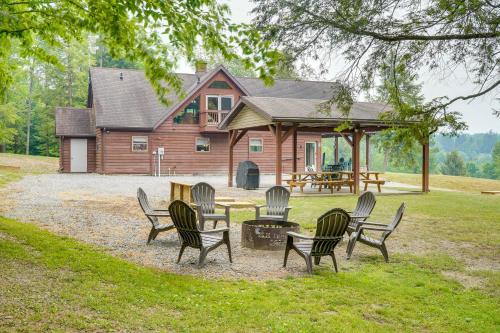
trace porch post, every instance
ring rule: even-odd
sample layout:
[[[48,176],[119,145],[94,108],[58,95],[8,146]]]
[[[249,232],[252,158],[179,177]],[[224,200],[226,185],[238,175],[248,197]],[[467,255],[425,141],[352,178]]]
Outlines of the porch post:
[[[359,171],[360,167],[360,144],[363,134],[363,133],[360,129],[356,129],[354,130],[352,143],[353,141],[352,150],[352,166],[354,185],[354,193],[359,195],[360,191],[359,185],[360,177]]]
[[[429,192],[429,174],[430,164],[429,159],[430,155],[429,150],[429,137],[427,137],[422,145],[423,150],[422,169],[422,192],[426,193]]]
[[[233,185],[233,146],[234,148],[233,142],[234,130],[229,130],[229,161],[228,180],[228,187],[232,187]]]
[[[282,127],[280,122],[279,121],[276,125],[275,137],[276,141],[276,171],[275,169],[276,175],[276,185],[281,185],[282,181]]]
[[[297,172],[297,132],[296,129],[293,133],[292,142],[293,140],[293,161],[292,170],[293,172]]]
[[[338,137],[339,136],[335,135],[334,145],[334,164],[338,164],[339,158],[339,148],[338,146],[339,142]]]
[[[243,129],[241,130],[229,130],[229,160],[228,181],[228,187],[232,187],[233,185],[233,149],[236,144],[240,141],[243,136],[247,133],[248,129]]]
[[[365,134],[366,152],[365,152],[366,170],[369,171],[370,169],[370,136],[369,134]]]

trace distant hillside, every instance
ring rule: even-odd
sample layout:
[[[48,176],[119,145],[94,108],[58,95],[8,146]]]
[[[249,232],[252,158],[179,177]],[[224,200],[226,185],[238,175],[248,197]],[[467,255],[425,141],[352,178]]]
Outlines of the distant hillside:
[[[447,153],[453,151],[459,151],[463,156],[466,161],[471,160],[491,158],[493,147],[497,141],[500,141],[500,133],[488,132],[490,133],[464,134],[454,137],[439,135],[433,136],[436,142],[436,146],[440,152],[444,152]]]

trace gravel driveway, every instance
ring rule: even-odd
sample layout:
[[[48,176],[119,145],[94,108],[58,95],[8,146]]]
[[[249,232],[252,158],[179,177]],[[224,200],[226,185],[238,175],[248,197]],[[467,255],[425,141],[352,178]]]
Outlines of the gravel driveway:
[[[58,234],[70,236],[83,241],[104,247],[114,254],[134,262],[176,273],[199,275],[206,277],[265,279],[284,277],[288,275],[301,275],[305,273],[305,262],[295,254],[290,255],[289,264],[286,269],[282,269],[283,251],[273,252],[244,249],[240,247],[241,227],[239,223],[232,223],[230,235],[233,253],[233,264],[229,263],[226,249],[222,246],[208,255],[205,267],[199,270],[196,266],[199,251],[187,248],[180,264],[175,263],[180,248],[176,232],[164,233],[149,245],[145,244],[150,227],[138,205],[136,198],[137,186],[142,186],[155,204],[164,204],[169,195],[169,180],[174,179],[181,182],[195,183],[202,180],[207,181],[215,187],[219,196],[228,196],[244,200],[263,199],[264,189],[249,191],[238,189],[226,189],[226,176],[179,176],[168,178],[157,178],[146,176],[107,176],[95,174],[45,174],[34,176],[27,176],[20,181],[12,184],[0,191],[3,199],[0,205],[0,212],[5,216],[26,222],[32,222]],[[340,269],[346,270],[350,265],[343,258],[345,242],[337,250]],[[264,175],[261,180],[262,186],[270,186],[273,182],[273,177]],[[324,260],[323,266],[331,267],[330,260]]]

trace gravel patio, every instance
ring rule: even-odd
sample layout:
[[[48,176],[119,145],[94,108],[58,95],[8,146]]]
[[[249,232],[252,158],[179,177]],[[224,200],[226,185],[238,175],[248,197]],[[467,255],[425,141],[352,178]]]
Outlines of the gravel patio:
[[[222,247],[211,253],[207,259],[206,266],[202,269],[197,269],[198,250],[187,249],[180,264],[175,263],[179,249],[178,237],[175,231],[161,234],[156,241],[147,246],[145,241],[151,227],[139,207],[136,197],[137,187],[142,186],[154,204],[165,207],[169,196],[169,180],[191,183],[206,181],[215,186],[218,196],[229,196],[241,201],[250,201],[263,200],[265,189],[273,184],[274,179],[273,175],[263,175],[261,179],[261,189],[250,191],[226,187],[226,176],[181,176],[157,178],[148,176],[132,176],[128,175],[112,176],[93,174],[44,174],[28,176],[2,190],[2,202],[0,209],[3,215],[23,221],[34,223],[57,234],[70,236],[89,243],[104,247],[112,253],[128,260],[167,271],[183,274],[192,274],[207,277],[266,279],[305,274],[305,265],[302,259],[296,255],[291,254],[287,269],[282,269],[283,251],[273,252],[244,249],[240,247],[241,227],[239,223],[233,223],[230,234],[233,253],[233,264],[229,263],[226,250]],[[345,242],[337,248],[339,265],[345,271],[353,263],[344,261]],[[323,260],[322,265],[331,267],[329,260]]]

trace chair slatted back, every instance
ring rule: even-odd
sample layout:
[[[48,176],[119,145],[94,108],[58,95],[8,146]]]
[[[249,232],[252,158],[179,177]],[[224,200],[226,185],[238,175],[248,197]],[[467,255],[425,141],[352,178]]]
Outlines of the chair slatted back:
[[[200,233],[198,229],[195,211],[184,202],[180,200],[175,200],[170,204],[169,208],[170,216],[181,238],[182,242],[192,247],[196,248],[200,248],[202,246]]]
[[[311,255],[329,255],[333,249],[341,240],[346,230],[350,220],[348,213],[342,209],[338,208],[334,208],[318,218],[316,232],[312,247]]]
[[[394,217],[392,222],[388,226],[389,230],[384,232],[381,237],[381,241],[385,241],[386,238],[394,231],[401,221],[403,217],[406,207],[406,203],[403,202],[398,209]]]
[[[282,186],[277,185],[272,187],[266,191],[266,201],[267,211],[269,215],[284,215],[285,209],[288,205],[290,194],[289,190]]]
[[[152,208],[150,204],[146,194],[143,189],[139,187],[137,191],[137,197],[140,205],[143,211],[154,226],[158,226],[159,224],[158,218],[155,216],[151,216],[147,214],[152,214],[154,210]]]
[[[192,187],[191,192],[194,201],[196,205],[201,205],[202,211],[205,214],[213,214],[215,211],[215,190],[212,186],[207,183],[203,182],[199,182]]]
[[[353,215],[364,216],[370,215],[373,210],[376,203],[376,199],[374,194],[373,193],[373,192],[368,191],[364,193],[358,198],[357,204],[353,212]],[[366,218],[362,218],[364,219],[358,219],[358,221],[361,220],[366,220]]]

